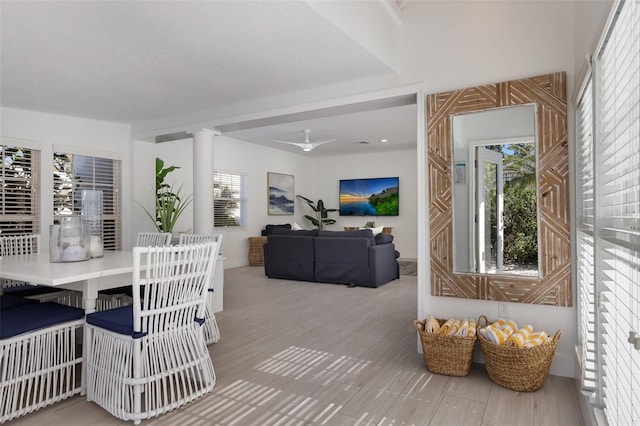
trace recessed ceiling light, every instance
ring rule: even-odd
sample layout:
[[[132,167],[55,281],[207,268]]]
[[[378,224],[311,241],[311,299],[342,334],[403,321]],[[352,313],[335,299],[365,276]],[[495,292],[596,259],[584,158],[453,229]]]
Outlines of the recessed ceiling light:
[[[370,143],[367,141],[357,141],[353,143],[356,144],[360,144],[365,145]]]
[[[389,141],[386,139],[381,139],[380,142],[382,143],[386,143]]]

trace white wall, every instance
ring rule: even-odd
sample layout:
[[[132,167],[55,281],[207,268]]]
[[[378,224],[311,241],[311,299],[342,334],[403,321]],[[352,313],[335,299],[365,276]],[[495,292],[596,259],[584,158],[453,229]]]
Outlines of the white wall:
[[[338,208],[339,192],[339,179],[348,179],[383,177],[399,177],[399,216],[377,217],[366,216],[359,217],[340,216],[337,212],[330,215],[338,222],[327,228],[333,230],[342,230],[344,226],[363,226],[369,221],[375,221],[377,226],[388,226],[393,227],[394,243],[402,258],[417,258],[417,241],[418,235],[416,230],[417,218],[417,163],[415,150],[406,150],[396,152],[359,155],[347,155],[339,157],[327,157],[316,159],[314,163],[315,168],[314,179],[315,184],[314,193],[310,198],[322,198],[327,208]]]
[[[131,227],[129,202],[131,186],[126,183],[130,181],[130,165],[129,158],[131,126],[127,124],[116,123],[72,117],[8,108],[0,108],[1,136],[3,140],[41,150],[42,173],[41,178],[41,230],[43,247],[48,247],[48,226],[53,223],[53,175],[50,167],[53,157],[54,146],[58,149],[72,148],[69,151],[86,155],[95,155],[122,160],[123,193],[123,236],[125,245]]]
[[[566,2],[408,2],[404,16],[405,28],[401,58],[403,65],[402,81],[424,81],[427,94],[560,71],[567,71],[568,87],[573,87],[574,69],[574,4]],[[576,309],[524,304],[510,304],[511,318],[519,324],[532,324],[534,328],[552,331],[562,328],[563,334],[551,368],[552,375],[573,376],[577,373],[574,346],[577,340]],[[494,320],[498,315],[498,302],[432,296],[429,292],[428,274],[420,283],[425,289],[419,316],[433,315],[447,318],[452,316],[477,318],[482,313]],[[420,260],[429,262],[428,251]],[[452,27],[460,30],[452,32]]]

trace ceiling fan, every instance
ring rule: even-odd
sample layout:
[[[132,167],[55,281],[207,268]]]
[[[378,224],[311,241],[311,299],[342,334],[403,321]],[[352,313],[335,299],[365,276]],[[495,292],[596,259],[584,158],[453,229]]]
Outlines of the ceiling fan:
[[[311,142],[309,139],[310,129],[305,129],[305,141],[301,143],[297,142],[292,142],[277,140],[272,140],[275,142],[282,143],[299,146],[303,151],[308,152],[312,150],[318,146],[323,144],[336,141],[338,139],[332,139],[321,141],[315,142]]]

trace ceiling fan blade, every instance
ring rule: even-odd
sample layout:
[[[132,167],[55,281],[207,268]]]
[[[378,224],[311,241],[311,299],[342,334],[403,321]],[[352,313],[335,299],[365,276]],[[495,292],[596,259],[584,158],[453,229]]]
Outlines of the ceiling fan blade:
[[[321,141],[313,142],[311,143],[315,146],[318,146],[324,144],[332,142],[337,141],[337,139],[329,139],[331,140],[327,140]]]
[[[285,141],[277,140],[273,140],[273,142],[275,142],[287,144],[298,146],[300,146],[305,145],[300,143],[294,142]]]

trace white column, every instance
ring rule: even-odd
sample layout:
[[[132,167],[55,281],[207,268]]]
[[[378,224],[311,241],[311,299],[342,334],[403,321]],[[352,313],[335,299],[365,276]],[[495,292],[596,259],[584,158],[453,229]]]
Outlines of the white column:
[[[193,215],[194,233],[201,234],[210,234],[214,232],[213,187],[212,181],[214,168],[213,165],[213,137],[221,133],[206,129],[193,132]]]

